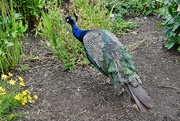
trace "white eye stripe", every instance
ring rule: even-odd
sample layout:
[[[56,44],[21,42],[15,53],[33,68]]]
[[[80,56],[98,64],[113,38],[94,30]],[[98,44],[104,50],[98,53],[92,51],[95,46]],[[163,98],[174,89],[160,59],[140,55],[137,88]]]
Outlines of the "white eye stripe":
[[[70,19],[66,19],[67,23],[69,20]]]

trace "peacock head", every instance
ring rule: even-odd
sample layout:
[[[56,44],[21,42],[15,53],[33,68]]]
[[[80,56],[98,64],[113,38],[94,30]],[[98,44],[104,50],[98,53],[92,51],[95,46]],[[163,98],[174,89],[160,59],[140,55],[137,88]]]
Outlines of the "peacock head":
[[[83,43],[83,38],[86,33],[88,30],[81,30],[76,24],[77,20],[78,22],[78,17],[74,12],[74,17],[72,18],[76,17],[74,18],[76,19],[72,19],[71,16],[66,17],[66,22],[70,24],[72,26],[72,30],[73,34],[76,38],[77,39],[81,42]]]
[[[72,25],[76,22],[70,17],[72,16],[68,16],[67,18],[66,16],[66,22]]]
[[[66,22],[72,25],[76,22],[70,17],[72,16],[68,16],[67,18],[66,16]],[[77,23],[78,20],[78,16],[74,13],[75,19]]]

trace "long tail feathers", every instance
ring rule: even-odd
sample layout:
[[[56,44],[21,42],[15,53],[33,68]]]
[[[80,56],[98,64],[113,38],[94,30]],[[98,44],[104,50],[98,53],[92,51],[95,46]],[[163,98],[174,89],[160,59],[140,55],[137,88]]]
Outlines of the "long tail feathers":
[[[140,111],[145,112],[150,108],[152,108],[154,106],[154,102],[152,100],[148,95],[144,89],[139,85],[136,87],[134,87],[130,84],[125,84],[124,87],[126,91],[129,95],[136,103],[138,107],[140,110]]]

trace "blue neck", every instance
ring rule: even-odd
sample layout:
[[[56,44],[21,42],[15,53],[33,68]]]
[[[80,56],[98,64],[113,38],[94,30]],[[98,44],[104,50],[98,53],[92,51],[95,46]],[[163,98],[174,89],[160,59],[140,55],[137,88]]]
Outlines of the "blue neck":
[[[83,43],[83,38],[87,31],[88,30],[82,30],[74,23],[72,26],[72,30],[73,34],[76,38],[77,39],[81,42]]]

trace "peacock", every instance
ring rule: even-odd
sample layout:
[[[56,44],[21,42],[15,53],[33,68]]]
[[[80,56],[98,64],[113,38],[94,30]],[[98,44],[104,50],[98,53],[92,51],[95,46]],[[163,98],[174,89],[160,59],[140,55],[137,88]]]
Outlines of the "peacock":
[[[127,52],[125,50],[123,46],[123,45],[114,34],[107,30],[83,30],[78,27],[76,23],[78,19],[78,18],[75,14],[76,20],[76,21],[70,16],[66,17],[66,22],[70,24],[72,28],[72,32],[76,39],[77,39],[83,44],[87,57],[91,64],[93,64],[101,73],[109,78],[111,83],[115,86],[113,87],[119,87],[118,85],[123,88],[135,103],[140,111],[145,112],[154,106],[154,103],[151,98],[142,87],[140,84],[142,83],[142,82],[135,67],[132,62],[131,55]]]

